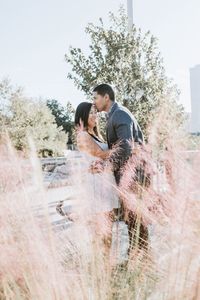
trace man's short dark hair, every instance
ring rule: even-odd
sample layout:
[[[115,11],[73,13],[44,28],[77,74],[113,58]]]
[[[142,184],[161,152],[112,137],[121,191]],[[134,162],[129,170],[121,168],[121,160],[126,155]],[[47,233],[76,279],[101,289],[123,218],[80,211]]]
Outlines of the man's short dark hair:
[[[99,95],[104,96],[106,95],[104,94],[108,94],[110,99],[110,100],[114,102],[115,100],[115,96],[114,91],[110,85],[106,84],[101,84],[97,86],[93,89],[93,92],[97,92]]]

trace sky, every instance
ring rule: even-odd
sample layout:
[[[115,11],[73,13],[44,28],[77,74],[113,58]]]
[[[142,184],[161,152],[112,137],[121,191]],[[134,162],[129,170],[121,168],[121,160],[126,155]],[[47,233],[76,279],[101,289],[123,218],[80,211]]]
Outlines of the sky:
[[[127,0],[78,0],[74,1],[64,0],[0,0],[0,35],[1,39],[0,52],[0,79],[9,77],[13,85],[22,86],[26,95],[35,98],[56,99],[65,105],[68,100],[75,106],[86,98],[84,94],[76,89],[73,82],[66,78],[69,68],[63,57],[68,51],[70,45],[80,48],[87,52],[89,40],[85,32],[85,27],[89,22],[98,23],[99,16],[109,25],[108,14],[110,10],[116,14],[121,3],[126,8]],[[135,25],[141,28],[143,32],[150,30],[152,34],[158,38],[158,45],[164,60],[167,75],[173,79],[181,91],[180,101],[185,107],[190,112],[190,86],[189,69],[200,63],[200,0],[133,0],[133,17]]]

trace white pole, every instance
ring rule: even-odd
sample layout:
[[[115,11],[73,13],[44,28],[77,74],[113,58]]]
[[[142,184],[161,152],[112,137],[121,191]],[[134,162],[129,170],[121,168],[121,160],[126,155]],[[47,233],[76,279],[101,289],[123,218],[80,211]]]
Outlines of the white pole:
[[[133,4],[132,0],[127,0],[127,6],[128,22],[128,29],[131,30],[133,23]]]

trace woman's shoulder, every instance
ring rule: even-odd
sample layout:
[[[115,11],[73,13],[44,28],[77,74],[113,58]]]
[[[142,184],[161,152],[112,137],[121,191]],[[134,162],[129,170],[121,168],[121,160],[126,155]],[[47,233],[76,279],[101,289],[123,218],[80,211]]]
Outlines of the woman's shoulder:
[[[82,132],[77,133],[77,145],[79,150],[84,151],[88,151],[88,146],[89,148],[91,144],[91,140],[92,140],[90,135],[85,131],[80,131]]]
[[[81,139],[79,140],[85,139],[83,140],[87,139],[87,140],[91,139],[91,137],[88,133],[87,131],[81,131],[77,133],[77,139]]]

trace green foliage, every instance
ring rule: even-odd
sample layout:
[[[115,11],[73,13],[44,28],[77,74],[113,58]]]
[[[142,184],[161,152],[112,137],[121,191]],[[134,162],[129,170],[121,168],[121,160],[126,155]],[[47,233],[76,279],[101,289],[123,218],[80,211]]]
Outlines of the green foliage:
[[[1,107],[1,117],[0,122],[1,134],[8,133],[14,146],[19,150],[28,151],[29,149],[29,143],[28,139],[29,137],[33,139],[37,150],[40,155],[45,149],[55,154],[59,154],[62,149],[64,150],[66,147],[67,136],[62,130],[62,128],[57,127],[57,124],[55,123],[55,119],[48,107],[41,101],[35,101],[28,99],[24,97],[21,90],[15,90],[8,81],[1,81],[1,85],[0,93],[1,99],[4,99],[4,106]]]
[[[200,134],[191,134],[189,135],[188,146],[188,150],[200,150]]]
[[[73,80],[77,88],[85,92],[88,97],[91,97],[91,90],[96,84],[104,82],[113,85],[115,88],[117,101],[128,107],[138,120],[146,136],[148,128],[154,118],[157,107],[162,104],[164,98],[167,102],[166,96],[169,90],[174,90],[178,98],[178,93],[177,89],[166,77],[162,59],[158,48],[156,38],[152,36],[150,32],[144,34],[133,25],[132,30],[128,31],[128,24],[125,12],[123,8],[119,9],[119,16],[110,13],[110,27],[106,29],[101,18],[99,25],[89,24],[86,28],[86,32],[90,37],[89,54],[87,57],[81,49],[71,47],[66,57],[66,61],[71,65],[72,69],[67,77]],[[173,102],[173,105],[177,106],[176,102]]]
[[[186,119],[186,115],[184,111],[183,106],[177,103],[177,93],[176,89],[167,88],[164,95],[160,98],[159,105],[154,109],[153,114],[153,119],[150,124],[148,128],[148,140],[150,143],[153,150],[154,148],[154,153],[160,154],[160,150],[165,150],[173,148],[176,144],[180,146],[180,145],[184,146],[188,137],[185,128]]]
[[[53,99],[54,100],[47,100],[47,103],[46,103],[52,114],[55,118],[56,123],[58,127],[62,127],[64,131],[64,132],[68,134],[68,143],[71,144],[72,142],[72,135],[74,124],[74,115],[75,111],[70,102],[67,102],[67,103],[66,107],[63,107],[58,101]]]
[[[13,98],[18,97],[22,97],[22,88],[17,87],[17,88],[12,86],[9,80],[10,79],[5,78],[0,81],[0,132],[2,132],[4,126],[6,126],[9,121],[10,112],[10,108],[12,101]]]

